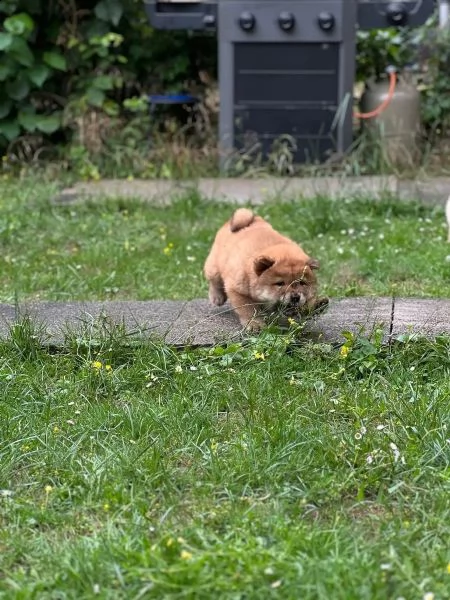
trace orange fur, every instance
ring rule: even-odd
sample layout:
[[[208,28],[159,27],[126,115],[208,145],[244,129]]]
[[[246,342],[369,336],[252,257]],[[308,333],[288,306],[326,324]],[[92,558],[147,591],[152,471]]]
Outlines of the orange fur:
[[[220,306],[228,299],[238,316],[242,325],[256,329],[263,327],[262,311],[279,307],[286,313],[294,313],[313,309],[317,302],[317,285],[314,271],[319,267],[318,262],[307,255],[300,246],[276,231],[263,218],[256,216],[248,209],[241,208],[235,211],[231,219],[224,224],[218,232],[204,266],[204,274],[209,283],[209,299],[214,304]]]

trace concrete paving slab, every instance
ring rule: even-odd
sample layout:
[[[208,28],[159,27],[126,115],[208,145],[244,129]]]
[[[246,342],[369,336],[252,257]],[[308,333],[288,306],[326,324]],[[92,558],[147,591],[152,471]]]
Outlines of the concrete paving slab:
[[[166,342],[172,345],[181,345],[204,346],[212,345],[227,340],[236,339],[242,336],[242,328],[237,317],[228,304],[221,307],[214,307],[205,299],[196,299],[187,303],[165,338]]]
[[[408,180],[404,181],[400,180],[398,183],[398,195],[400,199],[407,200],[417,200],[426,204],[435,205],[440,205],[444,206],[450,194],[450,177],[437,177],[427,180]]]
[[[10,305],[4,304],[0,304],[0,338],[8,337],[11,325],[13,324],[15,320],[16,312],[15,307]]]
[[[106,198],[114,198],[133,199],[148,202],[157,205],[164,206],[171,202],[175,197],[182,196],[198,189],[197,183],[193,181],[155,180],[109,180],[105,179],[97,182],[79,182],[72,187],[65,189],[59,194],[52,199],[53,203],[58,204],[71,204],[91,200]]]
[[[81,335],[85,338],[98,336],[103,325],[104,330],[115,324],[124,326],[124,332],[128,335],[163,338],[184,307],[186,301],[117,301],[105,302],[52,302],[26,303],[20,306],[20,314],[29,316],[43,330],[49,345],[62,345],[68,334]]]
[[[362,177],[269,178],[253,179],[238,178],[189,180],[183,181],[149,180],[103,180],[96,182],[80,182],[73,187],[64,190],[52,200],[58,204],[67,204],[88,199],[117,197],[121,198],[138,199],[160,205],[165,205],[175,198],[190,192],[197,191],[204,197],[210,200],[231,202],[237,204],[261,204],[270,199],[281,199],[285,200],[314,198],[321,195],[336,198],[359,196],[375,198],[397,194],[397,178],[393,176],[366,176]]]
[[[367,336],[371,335],[376,329],[381,327],[384,331],[384,342],[389,341],[392,316],[392,297],[364,297],[360,298],[348,298],[336,300],[331,300],[327,311],[305,323],[304,335],[314,340],[332,343],[343,343],[345,339],[341,332],[346,331]]]
[[[432,338],[442,334],[450,334],[450,300],[428,299],[395,299],[395,306],[392,333],[394,340],[398,335],[411,334],[415,334]]]

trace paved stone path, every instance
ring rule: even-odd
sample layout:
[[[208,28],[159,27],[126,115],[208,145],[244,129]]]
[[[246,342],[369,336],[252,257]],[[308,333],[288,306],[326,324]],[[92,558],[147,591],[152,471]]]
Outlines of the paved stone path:
[[[232,179],[201,179],[197,181],[139,180],[102,180],[98,182],[83,182],[64,190],[52,200],[56,203],[68,204],[90,198],[108,197],[135,198],[154,203],[164,205],[173,199],[190,191],[197,191],[204,197],[211,200],[229,201],[238,204],[260,204],[269,199],[281,198],[286,200],[317,197],[321,195],[338,198],[352,197],[358,195],[375,199],[388,195],[405,200],[418,200],[425,203],[444,205],[450,194],[450,177],[442,177],[425,180],[401,180],[393,176],[337,177],[291,178]]]
[[[46,344],[58,346],[63,345],[68,333],[79,335],[87,339],[96,337],[101,323],[123,325],[128,334],[164,339],[168,344],[179,346],[187,345],[206,346],[221,341],[240,338],[243,331],[235,315],[227,306],[219,308],[210,306],[207,300],[197,299],[188,301],[62,302],[25,303],[17,309],[10,305],[0,304],[0,337],[8,337],[12,323],[27,315],[46,332]],[[339,344],[343,342],[342,331],[361,332],[368,336],[375,328],[383,327],[385,341],[389,341],[403,334],[413,333],[432,338],[443,333],[450,334],[450,300],[404,299],[363,297],[332,300],[328,310],[307,322],[303,333],[306,338]]]

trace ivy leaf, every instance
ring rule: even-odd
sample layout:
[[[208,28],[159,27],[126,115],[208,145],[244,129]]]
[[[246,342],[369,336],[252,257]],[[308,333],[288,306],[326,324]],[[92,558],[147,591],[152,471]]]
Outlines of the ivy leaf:
[[[101,0],[95,7],[95,14],[97,18],[103,21],[110,22],[117,27],[121,19],[123,12],[123,8],[122,3],[118,0]]]
[[[0,102],[0,119],[2,119],[6,117],[9,113],[12,107],[12,103],[11,100],[7,99],[1,99]]]
[[[8,121],[0,121],[0,135],[2,135],[9,141],[11,141],[18,137],[20,133],[20,128],[17,122],[12,120]]]
[[[43,133],[52,134],[60,128],[62,123],[62,112],[56,112],[51,115],[42,115],[36,114],[33,109],[32,111],[24,111],[19,113],[18,118],[19,124],[28,132],[33,132],[37,130]]]
[[[38,64],[33,67],[27,71],[27,74],[31,82],[33,82],[40,89],[44,83],[48,78],[51,72],[47,66],[43,64]]]
[[[4,27],[6,31],[12,34],[21,36],[30,34],[33,30],[35,25],[33,20],[28,14],[24,13],[19,13],[5,19],[4,23]]]
[[[18,37],[14,37],[11,46],[9,50],[9,54],[23,66],[29,67],[34,64],[34,56],[27,42],[22,38]]]
[[[19,112],[17,120],[20,125],[24,129],[28,132],[33,132],[36,130],[38,117],[34,111],[23,112]]]
[[[100,90],[104,90],[107,91],[113,89],[114,85],[113,79],[111,76],[103,75],[102,76],[98,76],[93,79],[92,84],[92,86]]]
[[[13,41],[13,37],[10,33],[0,32],[0,51],[4,51],[9,49]]]
[[[18,76],[14,81],[10,81],[6,83],[6,91],[9,97],[17,101],[23,100],[29,93],[30,87],[28,81],[22,76]]]
[[[13,70],[10,64],[2,63],[0,63],[0,81],[5,81],[12,72],[13,74]]]
[[[105,99],[105,93],[102,91],[92,86],[88,88],[86,93],[86,97],[89,104],[98,107],[102,107]]]
[[[61,126],[62,122],[62,112],[57,112],[49,116],[42,115],[38,117],[37,125],[37,129],[43,133],[51,134],[58,130]]]
[[[43,55],[43,61],[49,66],[55,69],[63,71],[67,71],[67,65],[65,57],[61,54],[54,52],[45,52]]]

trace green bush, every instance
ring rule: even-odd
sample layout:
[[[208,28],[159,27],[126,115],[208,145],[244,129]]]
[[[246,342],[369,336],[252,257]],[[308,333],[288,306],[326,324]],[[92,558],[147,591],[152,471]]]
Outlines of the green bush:
[[[210,68],[208,62],[216,53],[205,50],[205,45],[215,44],[213,39],[189,37],[188,33],[155,31],[149,26],[142,0],[100,0],[96,2],[85,0],[0,0],[0,138],[0,150],[4,151],[15,140],[24,136],[34,137],[38,144],[49,135],[60,141],[69,141],[72,130],[77,130],[79,117],[91,109],[113,119],[132,109],[142,94],[180,89],[189,81],[198,79],[199,69]]]

